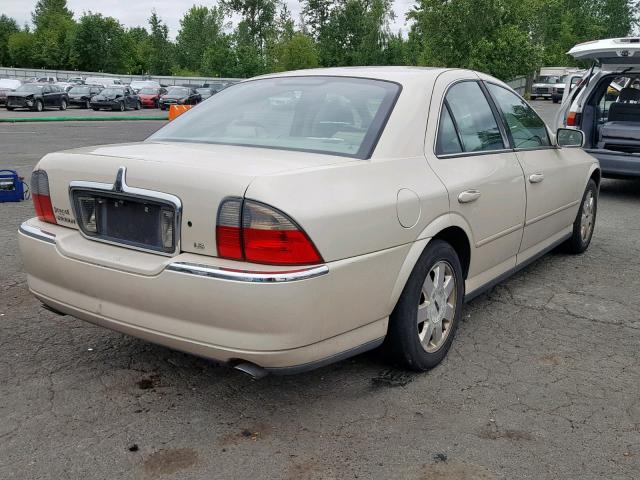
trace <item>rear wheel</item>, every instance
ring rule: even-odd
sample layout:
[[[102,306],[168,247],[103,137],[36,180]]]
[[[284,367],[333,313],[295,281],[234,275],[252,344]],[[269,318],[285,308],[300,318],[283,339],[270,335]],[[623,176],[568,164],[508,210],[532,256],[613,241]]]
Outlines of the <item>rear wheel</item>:
[[[416,371],[425,371],[438,365],[446,355],[452,343],[461,313],[464,291],[462,270],[458,256],[450,244],[441,240],[433,240],[422,254],[408,280],[390,319],[387,342],[394,359],[406,367]]]
[[[573,230],[572,235],[565,244],[566,249],[569,253],[580,254],[587,250],[592,238],[595,226],[598,198],[598,188],[594,180],[590,179],[585,190],[580,207],[573,225]]]

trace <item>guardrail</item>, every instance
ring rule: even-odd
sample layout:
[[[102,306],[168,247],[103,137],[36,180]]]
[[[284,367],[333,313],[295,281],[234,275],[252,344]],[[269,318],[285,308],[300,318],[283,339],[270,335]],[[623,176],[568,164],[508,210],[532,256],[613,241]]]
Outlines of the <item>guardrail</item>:
[[[25,80],[44,77],[56,77],[60,82],[72,77],[101,77],[118,79],[125,83],[130,83],[134,80],[154,80],[161,84],[166,86],[175,85],[189,85],[200,86],[204,83],[231,82],[231,83],[243,80],[239,78],[199,77],[167,76],[141,75],[123,75],[98,72],[75,71],[42,69],[32,69],[18,68],[0,67],[0,78],[14,78],[20,80]]]

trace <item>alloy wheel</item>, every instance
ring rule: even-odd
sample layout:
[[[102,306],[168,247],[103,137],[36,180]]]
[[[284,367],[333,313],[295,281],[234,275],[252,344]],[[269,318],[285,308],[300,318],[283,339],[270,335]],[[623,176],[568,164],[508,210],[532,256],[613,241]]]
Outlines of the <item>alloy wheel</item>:
[[[582,206],[581,219],[580,232],[582,241],[586,243],[589,239],[592,233],[594,225],[594,218],[595,198],[593,192],[589,190],[585,198]]]
[[[430,270],[424,282],[418,307],[417,319],[418,325],[418,335],[423,348],[429,353],[434,353],[440,349],[448,337],[455,317],[457,300],[456,280],[453,269],[447,261],[439,261]]]

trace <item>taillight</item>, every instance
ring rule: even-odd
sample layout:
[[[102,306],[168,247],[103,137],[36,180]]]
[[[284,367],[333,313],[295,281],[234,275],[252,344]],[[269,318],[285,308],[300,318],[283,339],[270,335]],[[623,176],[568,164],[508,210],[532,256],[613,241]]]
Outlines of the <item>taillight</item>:
[[[255,201],[237,199],[226,199],[221,205],[218,214],[216,233],[218,255],[222,257],[262,264],[293,265],[304,265],[321,263],[322,259],[314,245],[303,230],[291,219],[282,212],[272,207]]]
[[[576,126],[577,122],[577,112],[573,111],[571,111],[568,113],[566,125],[569,126]]]
[[[222,257],[239,260],[243,260],[241,229],[242,199],[227,199],[221,205],[218,212],[216,231],[216,238],[218,255]]]
[[[36,214],[38,219],[49,223],[57,224],[50,197],[50,194],[48,178],[46,171],[42,170],[36,170],[32,172],[30,188]]]

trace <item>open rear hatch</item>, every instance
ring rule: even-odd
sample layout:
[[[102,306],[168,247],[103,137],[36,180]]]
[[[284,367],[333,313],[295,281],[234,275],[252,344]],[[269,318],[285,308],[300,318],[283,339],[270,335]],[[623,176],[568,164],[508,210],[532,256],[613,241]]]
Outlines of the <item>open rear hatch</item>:
[[[592,41],[579,44],[573,47],[568,54],[579,60],[593,60],[598,62],[603,70],[614,72],[619,71],[636,71],[640,72],[640,37],[628,37],[626,38],[617,38]]]

